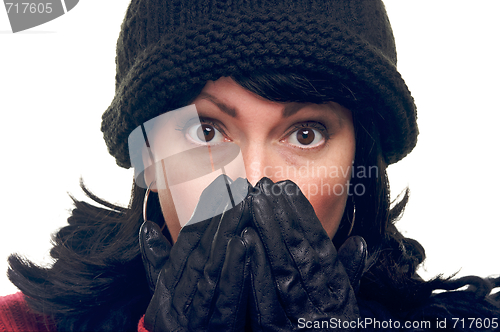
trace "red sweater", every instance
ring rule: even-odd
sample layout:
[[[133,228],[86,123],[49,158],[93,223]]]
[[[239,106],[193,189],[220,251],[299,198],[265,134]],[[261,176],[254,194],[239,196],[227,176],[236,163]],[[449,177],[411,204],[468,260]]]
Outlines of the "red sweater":
[[[56,332],[56,325],[48,318],[33,312],[28,306],[22,293],[20,292],[14,294],[0,297],[0,332]],[[138,332],[148,332],[144,327],[144,317],[142,317],[138,326]]]
[[[50,320],[43,316],[35,313],[28,307],[26,302],[22,293],[19,292],[14,294],[2,297],[0,297],[0,332],[19,332],[23,331],[56,332],[55,325]]]

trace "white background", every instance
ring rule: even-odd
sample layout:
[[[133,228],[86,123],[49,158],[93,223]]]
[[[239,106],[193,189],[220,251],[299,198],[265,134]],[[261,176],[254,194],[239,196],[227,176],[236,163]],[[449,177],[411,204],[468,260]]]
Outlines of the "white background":
[[[461,1],[385,0],[397,42],[399,63],[398,67],[417,102],[420,131],[419,143],[410,156],[389,169],[394,198],[406,185],[410,186],[412,196],[403,218],[398,224],[405,235],[419,240],[427,250],[428,259],[420,272],[426,280],[440,273],[448,275],[460,270],[459,275],[475,274],[483,277],[500,273],[498,238],[500,218],[497,212],[500,185],[498,148],[500,119],[498,97],[500,93],[499,0]],[[100,117],[111,101],[114,93],[114,61],[116,41],[128,1],[106,0],[82,0],[74,9],[58,19],[24,32],[12,34],[5,9],[0,8],[0,108],[1,122],[0,137],[1,215],[0,248],[0,296],[17,291],[5,276],[7,256],[15,251],[41,264],[49,264],[50,234],[64,225],[72,205],[68,192],[80,199],[84,198],[78,186],[80,176],[98,196],[123,205],[128,203],[132,181],[132,171],[119,168],[108,154],[100,130]]]

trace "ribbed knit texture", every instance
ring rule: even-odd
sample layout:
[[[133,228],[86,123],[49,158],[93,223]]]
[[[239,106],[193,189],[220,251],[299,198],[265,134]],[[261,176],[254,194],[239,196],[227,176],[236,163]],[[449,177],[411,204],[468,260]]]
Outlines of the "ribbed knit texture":
[[[51,321],[44,317],[34,313],[30,310],[25,301],[22,293],[19,292],[14,294],[0,297],[0,332],[26,332],[30,331],[49,332],[55,332],[56,330],[55,326]]]
[[[117,44],[116,95],[104,115],[101,128],[109,151],[116,159],[118,165],[128,168],[130,163],[127,141],[129,133],[142,123],[162,113],[186,105],[176,105],[173,101],[188,90],[224,76],[244,75],[259,70],[320,74],[343,83],[348,87],[341,97],[343,103],[362,116],[371,117],[379,129],[385,159],[390,164],[399,161],[412,150],[417,141],[416,109],[409,91],[396,68],[396,50],[391,28],[382,2],[374,0],[344,0],[340,1],[264,0],[133,0],[128,9]]]

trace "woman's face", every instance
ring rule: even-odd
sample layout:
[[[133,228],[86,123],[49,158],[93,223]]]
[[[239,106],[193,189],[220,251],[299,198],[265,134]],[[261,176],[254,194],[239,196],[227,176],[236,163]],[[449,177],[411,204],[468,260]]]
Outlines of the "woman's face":
[[[241,151],[246,177],[253,186],[263,177],[268,177],[274,182],[288,179],[296,183],[310,202],[328,235],[332,238],[337,230],[342,216],[348,195],[349,180],[355,152],[355,138],[351,112],[337,103],[331,102],[324,104],[286,103],[271,102],[244,89],[229,78],[222,78],[215,81],[209,81],[194,102],[200,118],[197,128],[178,128],[176,134],[183,134],[179,140],[196,141],[204,137],[209,143],[230,142],[238,145]],[[177,215],[171,192],[167,187],[157,190],[165,220],[175,242],[182,226]],[[158,168],[155,174],[159,175]]]

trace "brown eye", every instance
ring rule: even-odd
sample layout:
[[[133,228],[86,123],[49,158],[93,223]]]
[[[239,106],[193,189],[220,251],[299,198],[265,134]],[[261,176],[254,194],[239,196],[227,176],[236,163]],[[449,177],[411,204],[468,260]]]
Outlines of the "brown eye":
[[[298,129],[296,136],[297,134],[297,141],[302,144],[304,145],[308,145],[312,143],[313,142],[315,138],[315,134],[313,130],[309,128]]]
[[[197,137],[202,141],[209,142],[214,138],[215,134],[215,130],[211,125],[203,124],[202,125],[198,127],[197,133]]]
[[[320,145],[325,142],[325,135],[321,129],[315,129],[309,126],[305,126],[298,128],[293,132],[289,135],[287,140],[289,144],[299,147],[304,148],[312,148]]]
[[[198,144],[205,145],[209,143],[213,145],[223,142],[225,140],[224,136],[216,126],[210,123],[198,123],[191,126],[187,129],[186,136],[188,138],[192,141],[192,143]]]

